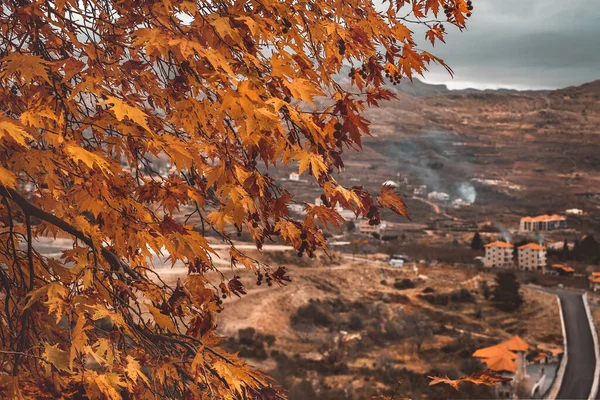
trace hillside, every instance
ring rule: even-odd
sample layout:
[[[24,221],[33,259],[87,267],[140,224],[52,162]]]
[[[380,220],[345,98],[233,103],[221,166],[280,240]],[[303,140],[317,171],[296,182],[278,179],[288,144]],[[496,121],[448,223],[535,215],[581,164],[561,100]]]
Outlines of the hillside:
[[[583,208],[587,213],[586,218],[573,221],[575,226],[588,233],[600,232],[600,121],[600,81],[554,91],[468,90],[450,91],[443,85],[430,85],[417,81],[389,88],[397,94],[397,99],[379,104],[380,108],[367,109],[366,116],[371,121],[373,137],[364,139],[363,152],[345,151],[345,169],[338,178],[347,185],[362,185],[377,191],[383,181],[407,178],[408,183],[399,189],[407,198],[414,221],[425,222],[438,218],[432,210],[411,200],[415,185],[428,185],[427,191],[433,190],[446,192],[453,198],[463,197],[460,187],[473,188],[476,194],[475,205],[467,211],[447,210],[450,215],[478,223],[488,221],[514,228],[521,216],[563,212],[568,208]],[[300,194],[302,199],[312,201],[318,192],[316,186],[299,188],[290,183],[287,188]],[[284,171],[275,171],[282,179],[286,176]]]

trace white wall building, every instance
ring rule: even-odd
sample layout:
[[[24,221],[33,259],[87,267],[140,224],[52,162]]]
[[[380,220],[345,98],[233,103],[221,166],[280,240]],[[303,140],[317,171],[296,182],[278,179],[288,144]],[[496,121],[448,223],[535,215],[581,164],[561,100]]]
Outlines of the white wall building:
[[[356,225],[356,227],[359,232],[363,234],[369,234],[376,233],[381,235],[385,230],[387,227],[387,225],[385,221],[381,221],[380,224],[376,225],[371,225],[369,224],[369,220],[365,219],[361,219]]]
[[[429,200],[444,201],[449,201],[450,197],[447,193],[434,191],[429,193],[428,194],[427,196]]]
[[[508,267],[514,267],[513,254],[514,245],[501,241],[497,241],[492,243],[485,245],[485,251],[484,266],[489,268]]]
[[[291,172],[289,175],[289,180],[292,181],[298,181],[300,180],[300,176],[299,174],[295,172]]]
[[[574,208],[570,209],[567,209],[565,212],[566,214],[571,215],[583,215],[583,210],[581,209]]]
[[[529,243],[519,247],[518,250],[518,262],[520,270],[531,271],[540,271],[541,273],[545,273],[546,263],[547,263],[546,256],[546,247],[543,246],[536,243]]]

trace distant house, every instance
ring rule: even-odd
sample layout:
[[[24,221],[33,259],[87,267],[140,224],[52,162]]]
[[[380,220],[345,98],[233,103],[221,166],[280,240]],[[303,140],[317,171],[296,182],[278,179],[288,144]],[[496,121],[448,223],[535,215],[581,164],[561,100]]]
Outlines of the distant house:
[[[557,230],[562,229],[566,229],[566,218],[556,214],[552,215],[542,215],[534,217],[529,217],[529,216],[521,218],[520,223],[520,231],[526,232],[545,231]]]
[[[529,271],[539,271],[545,274],[546,260],[546,247],[543,246],[536,243],[529,243],[519,247],[518,250],[518,262],[520,270]]]
[[[567,265],[561,264],[552,264],[549,268],[548,273],[554,275],[572,277],[575,272],[575,270],[571,267]]]
[[[304,205],[300,204],[288,204],[288,209],[290,212],[302,215],[306,214],[305,207]]]
[[[495,241],[484,246],[485,250],[484,266],[489,268],[504,267],[510,267],[514,266],[513,257],[513,251],[514,247],[512,244],[501,241]]]
[[[295,172],[291,172],[289,175],[289,180],[292,181],[298,181],[300,180],[300,176],[299,174]]]
[[[597,292],[595,291],[600,291],[600,272],[593,272],[588,278],[589,283],[589,287],[592,291]]]
[[[369,220],[365,219],[361,219],[356,225],[357,231],[363,234],[371,234],[376,233],[380,235],[384,232],[383,231],[387,228],[387,225],[385,221],[381,221],[380,224],[376,225],[371,225],[369,224]]]
[[[447,193],[434,191],[429,193],[428,194],[427,196],[429,200],[442,201],[449,201],[450,197]]]
[[[497,374],[511,379],[510,381],[501,383],[495,386],[498,398],[515,398],[516,392],[520,385],[526,377],[526,369],[527,361],[526,356],[529,346],[525,341],[518,336],[513,336],[512,338],[496,345],[480,349],[473,353],[473,357],[478,358],[482,363],[486,365],[487,369]]]
[[[567,209],[565,212],[566,214],[571,215],[583,215],[583,210],[581,209],[574,208],[570,209]]]
[[[467,201],[460,198],[453,200],[452,203],[453,208],[457,209],[463,207],[467,207],[472,205],[472,203],[468,201]]]
[[[426,194],[427,186],[425,185],[421,185],[414,188],[413,193],[415,195],[424,195]]]

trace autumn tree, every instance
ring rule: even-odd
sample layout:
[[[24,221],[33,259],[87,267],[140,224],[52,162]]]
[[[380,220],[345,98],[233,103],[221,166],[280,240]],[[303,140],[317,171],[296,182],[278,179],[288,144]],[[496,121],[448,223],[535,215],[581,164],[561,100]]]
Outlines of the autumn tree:
[[[284,268],[274,268],[242,253],[232,240],[244,230],[260,249],[265,240],[279,239],[309,256],[326,245],[320,226],[339,227],[343,220],[334,208],[338,204],[376,222],[383,206],[406,216],[404,202],[389,186],[373,197],[361,187],[344,187],[335,181],[345,151],[361,148],[362,138],[371,132],[362,111],[395,96],[386,86],[425,72],[427,64],[444,62],[419,47],[409,26],[425,26],[425,41],[443,41],[446,26],[462,28],[473,6],[466,0],[395,0],[376,5],[366,0],[198,0],[62,0],[52,1],[8,0],[0,8],[0,198],[0,308],[0,394],[10,398],[180,398],[281,398],[261,373],[221,348],[213,329],[223,298],[246,293],[239,277],[228,279],[214,265],[216,237],[227,246],[232,268],[244,267],[270,283],[284,284],[289,281]],[[318,182],[326,200],[323,205],[304,203],[307,213],[303,221],[290,218],[287,205],[294,202],[292,194],[278,186],[268,171],[281,165],[291,165]],[[187,265],[189,275],[175,285],[167,285],[151,264],[156,253],[168,256],[171,263]],[[58,237],[70,239],[70,247],[51,257],[40,253],[37,239]],[[342,84],[339,73],[347,64],[351,84]]]

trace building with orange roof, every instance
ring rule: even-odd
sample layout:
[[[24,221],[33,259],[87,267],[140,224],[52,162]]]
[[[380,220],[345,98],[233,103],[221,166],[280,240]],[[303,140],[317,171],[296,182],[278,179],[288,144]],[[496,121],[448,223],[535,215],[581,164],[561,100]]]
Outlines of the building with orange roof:
[[[600,272],[592,272],[592,274],[588,277],[589,285],[590,289],[595,292],[600,290]]]
[[[530,271],[538,271],[545,274],[546,262],[547,264],[546,255],[546,247],[543,246],[536,243],[529,243],[519,247],[518,250],[518,265],[521,270]]]
[[[556,275],[563,276],[572,277],[575,272],[575,269],[567,265],[563,264],[552,264],[549,269],[549,273]]]
[[[524,232],[547,231],[563,229],[566,229],[566,218],[561,216],[557,214],[551,215],[541,215],[534,217],[529,217],[529,216],[521,218],[520,223],[520,231]]]
[[[490,370],[500,375],[508,377],[512,379],[509,383],[497,386],[498,395],[502,398],[512,398],[516,389],[526,376],[526,363],[527,365],[526,353],[529,349],[529,345],[524,340],[518,336],[513,337],[496,345],[476,350],[473,354],[473,357],[478,358]]]
[[[513,256],[513,250],[514,246],[509,243],[501,241],[495,241],[484,246],[485,250],[484,266],[489,268],[502,267],[514,267]]]

